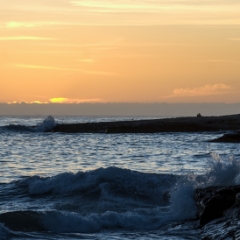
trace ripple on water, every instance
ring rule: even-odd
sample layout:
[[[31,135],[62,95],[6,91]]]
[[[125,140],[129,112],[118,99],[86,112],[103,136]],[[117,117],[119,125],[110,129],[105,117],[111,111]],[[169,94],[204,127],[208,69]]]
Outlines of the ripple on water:
[[[211,158],[210,153],[216,152],[223,158],[229,158],[232,156],[239,156],[240,149],[238,145],[228,145],[216,143],[207,143],[206,140],[212,138],[214,134],[204,134],[168,133],[146,134],[114,134],[110,135],[100,134],[72,134],[50,133],[31,133],[5,132],[0,135],[0,143],[1,181],[7,181],[12,180],[21,176],[34,175],[38,174],[46,176],[55,175],[62,172],[71,171],[75,172],[81,170],[85,171],[102,167],[106,167],[113,166],[146,172],[154,172],[175,173],[180,174],[184,171],[194,171],[198,173],[204,173]]]

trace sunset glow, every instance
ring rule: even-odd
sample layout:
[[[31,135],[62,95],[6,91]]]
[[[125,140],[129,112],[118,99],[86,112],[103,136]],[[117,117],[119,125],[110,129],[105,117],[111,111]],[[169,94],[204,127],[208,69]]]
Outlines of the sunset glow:
[[[53,103],[113,102],[224,102],[228,103],[240,101],[240,31],[240,2],[236,0],[225,1],[171,0],[154,0],[130,1],[124,0],[110,1],[106,0],[100,1],[69,0],[63,1],[52,0],[48,1],[35,1],[25,0],[18,2],[0,0],[0,97],[0,102]]]
[[[51,98],[50,101],[52,103],[63,103],[67,101],[67,99],[65,98]]]

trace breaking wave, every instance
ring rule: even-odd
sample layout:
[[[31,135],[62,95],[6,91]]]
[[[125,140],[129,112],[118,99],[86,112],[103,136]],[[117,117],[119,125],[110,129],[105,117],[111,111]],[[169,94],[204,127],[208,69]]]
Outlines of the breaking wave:
[[[66,172],[55,176],[49,177],[32,176],[12,183],[13,188],[10,192],[16,197],[16,191],[21,192],[21,198],[26,197],[45,205],[45,210],[41,208],[41,211],[24,209],[22,211],[16,210],[0,214],[0,222],[4,223],[9,229],[17,231],[49,231],[59,233],[93,233],[108,229],[143,230],[149,231],[158,229],[163,226],[176,222],[197,219],[197,208],[194,196],[196,187],[202,187],[218,185],[234,185],[239,183],[240,163],[234,159],[225,162],[219,159],[217,155],[212,154],[214,159],[209,170],[206,174],[200,176],[190,174],[183,176],[168,174],[159,174],[143,173],[115,167],[101,168],[95,170],[84,172],[70,173]],[[0,234],[7,234],[7,231],[3,225],[0,225]]]
[[[202,175],[191,176],[191,181],[194,182],[194,186],[197,187],[220,186],[227,186],[236,185],[240,184],[240,163],[236,158],[235,160],[233,156],[228,159],[222,159],[217,153],[213,152],[212,154],[211,152],[212,161],[209,162],[210,167],[206,174]]]
[[[56,123],[53,117],[52,116],[48,116],[40,123],[35,126],[29,126],[18,124],[11,124],[7,126],[3,127],[2,128],[6,130],[21,132],[50,132],[56,125]]]

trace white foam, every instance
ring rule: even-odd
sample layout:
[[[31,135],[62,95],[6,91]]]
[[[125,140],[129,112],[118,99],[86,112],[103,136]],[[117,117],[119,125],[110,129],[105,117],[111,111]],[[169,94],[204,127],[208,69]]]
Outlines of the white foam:
[[[222,159],[217,153],[213,153],[211,154],[213,161],[210,162],[210,169],[206,174],[205,176],[207,180],[206,179],[205,185],[208,186],[214,186],[218,185],[225,186],[235,185],[240,183],[239,175],[240,173],[240,162],[232,157],[228,159]]]
[[[204,176],[198,176],[191,173],[187,175],[180,179],[176,186],[175,190],[172,191],[170,201],[171,203],[170,208],[174,213],[174,219],[177,220],[194,219],[197,213],[197,209],[194,197],[195,187],[222,186],[229,186],[233,185],[240,184],[240,162],[233,158],[226,159],[228,160],[223,160],[217,153],[211,153],[212,159],[210,163],[210,168]]]

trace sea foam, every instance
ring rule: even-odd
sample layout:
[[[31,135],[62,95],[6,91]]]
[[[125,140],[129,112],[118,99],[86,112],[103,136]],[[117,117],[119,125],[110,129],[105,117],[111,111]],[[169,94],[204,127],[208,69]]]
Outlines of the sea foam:
[[[209,168],[204,175],[191,175],[192,182],[194,182],[194,186],[197,187],[220,186],[228,186],[240,184],[240,161],[232,157],[225,159],[221,158],[217,153],[214,152],[210,154],[212,158],[209,163]]]
[[[219,185],[226,186],[239,184],[240,182],[239,176],[240,172],[240,162],[232,157],[228,159],[222,159],[218,154],[214,153],[211,153],[213,159],[215,160],[211,162],[211,169],[207,175],[209,183],[209,185]]]

